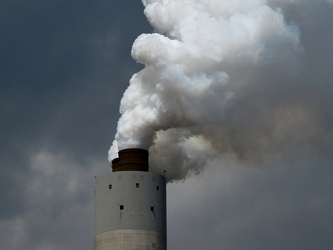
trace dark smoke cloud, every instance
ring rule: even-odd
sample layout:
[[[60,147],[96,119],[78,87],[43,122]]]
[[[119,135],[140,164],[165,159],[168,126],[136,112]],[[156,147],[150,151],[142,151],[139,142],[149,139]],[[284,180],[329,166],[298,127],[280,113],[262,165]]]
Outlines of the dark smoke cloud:
[[[268,249],[272,250],[285,249],[303,249],[310,250],[316,248],[328,250],[333,246],[330,234],[332,223],[332,212],[333,204],[331,194],[332,184],[331,179],[333,174],[331,164],[313,160],[300,161],[296,164],[285,164],[277,159],[264,169],[242,167],[231,161],[224,159],[225,164],[221,167],[221,161],[212,162],[209,167],[204,169],[198,178],[191,178],[182,183],[176,183],[170,184],[168,191],[169,204],[168,213],[170,220],[168,225],[169,229],[176,228],[178,230],[170,230],[168,236],[170,240],[168,247],[175,249],[203,249],[208,248],[223,249]]]

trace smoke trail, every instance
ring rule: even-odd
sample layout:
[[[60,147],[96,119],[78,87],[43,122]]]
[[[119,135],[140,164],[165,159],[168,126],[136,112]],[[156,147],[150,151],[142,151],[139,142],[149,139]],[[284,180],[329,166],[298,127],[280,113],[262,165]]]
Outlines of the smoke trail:
[[[118,150],[135,147],[149,149],[151,157],[150,162],[152,170],[160,172],[167,170],[168,180],[184,178],[191,171],[197,172],[212,158],[227,154],[240,161],[252,161],[257,162],[272,154],[281,154],[293,150],[303,143],[318,137],[321,131],[325,130],[319,110],[320,105],[308,99],[309,93],[304,90],[301,76],[303,71],[302,57],[303,51],[299,26],[294,22],[287,22],[281,9],[275,1],[255,0],[144,0],[145,14],[157,33],[140,35],[133,44],[132,55],[135,60],[145,65],[144,69],[133,75],[121,101],[120,111],[122,115],[118,123],[117,134],[108,155],[110,161],[117,156]],[[281,1],[285,4],[291,4],[286,1]]]

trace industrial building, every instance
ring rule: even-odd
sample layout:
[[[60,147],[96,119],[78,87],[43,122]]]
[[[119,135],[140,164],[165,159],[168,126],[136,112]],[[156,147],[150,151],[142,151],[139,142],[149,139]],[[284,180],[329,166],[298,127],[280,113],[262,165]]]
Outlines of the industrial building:
[[[112,172],[95,177],[95,218],[94,222],[95,229],[94,250],[146,250],[150,249],[157,250],[167,250],[166,231],[166,182],[165,177],[159,174],[149,172],[148,159],[148,151],[134,148],[135,149],[126,149],[119,151],[119,158],[112,160]]]

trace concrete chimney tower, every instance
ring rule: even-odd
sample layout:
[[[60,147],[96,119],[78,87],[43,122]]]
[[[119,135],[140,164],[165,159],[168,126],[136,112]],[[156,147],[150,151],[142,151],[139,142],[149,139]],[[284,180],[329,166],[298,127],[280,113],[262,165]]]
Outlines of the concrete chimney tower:
[[[156,250],[167,250],[166,235],[166,181],[164,176],[149,172],[148,159],[148,151],[141,149],[124,149],[119,152],[119,158],[112,160],[112,172],[95,178],[95,229],[94,250],[145,250],[149,249]]]

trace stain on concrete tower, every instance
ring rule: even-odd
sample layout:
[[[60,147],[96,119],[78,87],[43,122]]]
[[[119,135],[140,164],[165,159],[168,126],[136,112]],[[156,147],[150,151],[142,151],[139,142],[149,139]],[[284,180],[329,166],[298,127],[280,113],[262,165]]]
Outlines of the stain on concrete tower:
[[[95,178],[95,229],[94,250],[145,250],[149,249],[166,250],[166,181],[164,176],[149,172],[148,159],[148,151],[141,149],[124,149],[119,152],[119,158],[112,160],[112,172]]]

